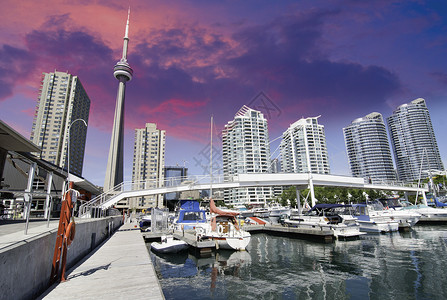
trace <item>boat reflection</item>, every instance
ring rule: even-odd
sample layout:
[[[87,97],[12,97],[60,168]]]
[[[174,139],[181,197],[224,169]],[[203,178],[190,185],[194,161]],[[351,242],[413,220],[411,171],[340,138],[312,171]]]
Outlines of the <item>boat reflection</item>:
[[[211,287],[215,288],[216,279],[220,275],[225,275],[239,277],[240,267],[251,264],[251,257],[249,253],[245,251],[220,250],[215,252],[209,257],[199,257],[187,252],[182,252],[174,254],[165,254],[154,252],[150,252],[153,264],[156,271],[161,278],[179,278],[195,276],[202,272],[209,273],[211,276]]]

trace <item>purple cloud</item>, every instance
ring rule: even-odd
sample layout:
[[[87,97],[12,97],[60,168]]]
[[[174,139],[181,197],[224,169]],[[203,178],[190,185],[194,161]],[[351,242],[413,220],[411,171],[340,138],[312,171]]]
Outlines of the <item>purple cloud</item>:
[[[23,82],[29,75],[29,69],[35,67],[35,55],[27,50],[21,49],[7,45],[3,45],[0,49],[0,58],[1,56],[0,65],[0,101],[12,95],[14,86],[20,82]]]

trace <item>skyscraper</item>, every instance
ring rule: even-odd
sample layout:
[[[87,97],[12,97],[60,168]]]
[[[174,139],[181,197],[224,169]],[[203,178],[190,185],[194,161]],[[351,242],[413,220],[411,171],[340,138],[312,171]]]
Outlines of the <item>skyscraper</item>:
[[[348,126],[343,128],[344,138],[352,176],[365,178],[372,182],[393,181],[397,180],[394,168],[386,129],[382,114],[374,112],[364,117],[356,119]]]
[[[290,125],[290,126],[283,134],[281,144],[280,143],[281,153],[282,171],[288,173],[309,173],[329,174],[330,172],[324,129],[323,125],[318,124],[318,117],[314,117],[312,118],[303,118]]]
[[[418,180],[420,175],[421,169],[425,173],[422,175],[427,176],[427,170],[444,170],[430,117],[429,112],[424,99],[418,98],[406,104],[400,105],[387,120],[392,145],[399,179],[407,182]]]
[[[266,173],[270,172],[270,153],[268,129],[267,121],[262,113],[252,109],[244,105],[236,114],[233,120],[227,123],[222,133],[223,151],[223,163],[224,177],[227,179],[234,175],[246,173]],[[226,190],[224,197],[226,202],[234,205],[263,203],[268,199],[273,199],[272,187],[254,187],[252,188],[241,188]]]
[[[147,188],[154,188],[163,186],[164,182],[165,152],[165,138],[166,134],[164,130],[158,130],[155,123],[146,123],[145,128],[139,129],[135,129],[135,138],[133,163],[132,180],[140,189]],[[161,201],[164,196],[159,195],[155,196],[147,196],[139,199],[139,203],[136,203],[136,207],[146,208],[153,207],[160,207],[163,205]]]
[[[114,67],[114,77],[119,81],[119,85],[117,94],[115,112],[110,147],[107,166],[104,187],[104,191],[108,191],[123,181],[123,166],[124,144],[124,112],[125,94],[126,82],[131,80],[133,75],[133,71],[127,61],[127,52],[129,40],[128,35],[129,28],[130,8],[129,8],[124,40],[122,58]]]
[[[63,168],[68,169],[68,161],[69,161],[69,172],[82,177],[83,162],[87,131],[87,125],[89,116],[90,100],[78,77],[68,73],[56,71],[52,73],[43,73],[40,94],[36,107],[31,134],[31,139],[34,143],[42,148],[41,158]],[[77,122],[78,119],[85,120],[85,125],[82,121]],[[70,159],[68,160],[68,154],[69,152]]]

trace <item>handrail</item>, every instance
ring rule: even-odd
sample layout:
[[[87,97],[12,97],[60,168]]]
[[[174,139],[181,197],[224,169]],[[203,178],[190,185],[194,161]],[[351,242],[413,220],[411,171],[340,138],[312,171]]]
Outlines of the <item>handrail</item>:
[[[98,208],[113,197],[116,197],[124,192],[139,190],[159,188],[168,187],[183,186],[187,184],[191,188],[196,185],[202,183],[211,183],[211,176],[207,175],[196,175],[198,176],[178,177],[172,177],[164,180],[162,184],[159,184],[160,180],[149,180],[127,181],[121,183],[109,190],[101,194],[87,202],[82,204],[79,208],[78,217],[86,217],[88,214],[92,215],[92,208]],[[223,182],[223,175],[212,176],[213,183],[218,183]],[[103,214],[102,209],[99,213]]]
[[[104,213],[104,204],[113,198],[117,197],[126,192],[137,191],[162,189],[170,187],[174,188],[175,187],[186,186],[191,189],[200,184],[216,184],[225,182],[230,183],[239,181],[239,176],[226,176],[219,174],[221,175],[198,175],[178,177],[173,177],[166,179],[161,182],[158,180],[149,180],[127,181],[121,183],[109,190],[101,194],[87,202],[80,205],[78,215],[80,217],[102,216]],[[381,185],[391,187],[402,187],[417,188],[417,184],[406,183],[400,182],[372,181],[371,185]],[[366,178],[364,184],[368,184]]]

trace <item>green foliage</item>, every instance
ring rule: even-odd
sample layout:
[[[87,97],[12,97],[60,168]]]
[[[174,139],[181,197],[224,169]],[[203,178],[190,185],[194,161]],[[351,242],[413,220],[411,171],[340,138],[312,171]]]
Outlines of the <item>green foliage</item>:
[[[369,199],[378,199],[386,196],[387,195],[384,191],[368,189],[356,189],[340,187],[314,187],[315,197],[318,201],[318,203],[362,203]],[[276,201],[282,205],[287,206],[289,200],[292,207],[297,207],[296,197],[296,191],[294,186],[286,188]],[[300,190],[300,195],[301,205],[304,205],[304,201],[306,197],[309,204],[311,204],[310,195],[307,197],[309,193],[309,189]],[[399,196],[403,197],[404,193],[400,191]]]
[[[292,186],[283,191],[279,198],[279,203],[283,206],[287,206],[289,205],[288,201],[290,201],[290,203],[291,207],[295,207],[297,205],[296,198],[296,190],[294,186]]]
[[[374,190],[357,189],[338,187],[314,187],[315,197],[319,203],[361,203],[366,201],[367,197],[365,193],[369,196],[369,199],[377,199],[385,196],[387,194],[382,191]],[[304,204],[304,200],[309,193],[309,189],[304,189],[306,190],[301,190],[301,197],[300,197],[302,204]],[[311,204],[310,194],[308,198],[308,203]],[[281,196],[281,198],[286,197],[285,192]]]

